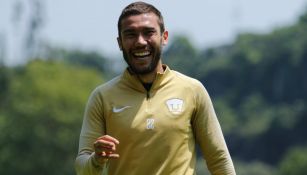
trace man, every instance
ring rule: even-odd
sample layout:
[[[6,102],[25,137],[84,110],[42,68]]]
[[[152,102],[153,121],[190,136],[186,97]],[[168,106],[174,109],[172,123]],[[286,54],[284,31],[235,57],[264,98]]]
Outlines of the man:
[[[112,175],[190,175],[195,174],[196,155],[195,150],[195,143],[199,144],[210,171],[213,175],[234,175],[235,171],[209,96],[200,82],[172,70],[167,66],[162,64],[161,57],[162,46],[166,45],[168,41],[168,31],[165,30],[162,16],[156,8],[149,4],[141,2],[129,4],[123,11],[118,21],[118,43],[128,67],[123,74],[96,88],[91,95],[86,108],[80,137],[79,152],[76,161],[76,170],[78,175],[96,175],[104,173]]]

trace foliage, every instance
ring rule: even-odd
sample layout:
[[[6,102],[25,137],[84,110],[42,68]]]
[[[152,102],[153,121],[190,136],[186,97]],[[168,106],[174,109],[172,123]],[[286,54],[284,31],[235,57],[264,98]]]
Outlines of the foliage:
[[[1,156],[0,163],[0,174],[74,174],[73,165],[76,154],[79,134],[82,118],[83,108],[91,90],[102,81],[98,73],[84,68],[66,65],[55,61],[38,61],[33,61],[22,67],[14,69],[14,74],[11,81],[8,96],[8,103],[1,108],[0,119],[1,134],[0,143],[1,147],[0,152]]]
[[[0,65],[0,100],[1,98],[0,103],[0,109],[3,104],[4,104],[6,96],[7,93],[9,88],[8,85],[10,81],[10,74],[9,69],[2,65]]]
[[[109,69],[109,64],[110,64],[107,59],[97,52],[95,51],[84,51],[76,49],[71,50],[67,49],[52,47],[48,46],[50,47],[47,47],[46,56],[45,56],[47,60],[58,60],[63,61],[66,63],[79,66],[91,68],[101,72],[108,73]]]
[[[304,147],[297,147],[293,148],[288,151],[283,159],[280,164],[280,175],[287,175],[291,174],[292,175],[302,175],[306,174],[307,170],[307,156],[306,158],[307,152],[307,148],[306,146]]]
[[[163,61],[171,67],[175,67],[180,70],[181,70],[181,72],[190,75],[188,74],[193,74],[193,69],[188,69],[191,68],[196,62],[196,50],[190,42],[187,37],[181,36],[175,36],[173,40],[171,45],[170,46],[163,55],[164,60]]]
[[[237,175],[272,175],[276,173],[277,171],[275,168],[264,163],[260,162],[257,161],[248,163],[239,161],[235,161],[234,163],[236,168],[236,171]]]

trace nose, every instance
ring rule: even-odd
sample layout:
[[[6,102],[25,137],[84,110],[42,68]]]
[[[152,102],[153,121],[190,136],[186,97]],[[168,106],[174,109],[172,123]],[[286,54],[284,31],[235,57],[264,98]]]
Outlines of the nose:
[[[147,41],[145,37],[141,34],[139,34],[136,41],[136,46],[143,46],[147,44]]]

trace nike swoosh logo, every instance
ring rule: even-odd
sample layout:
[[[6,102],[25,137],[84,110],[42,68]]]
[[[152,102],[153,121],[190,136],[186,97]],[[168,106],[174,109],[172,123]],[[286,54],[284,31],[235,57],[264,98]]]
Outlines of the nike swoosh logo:
[[[113,111],[114,113],[118,113],[124,111],[126,109],[132,107],[130,106],[123,106],[125,107],[121,107],[119,108],[113,107]]]

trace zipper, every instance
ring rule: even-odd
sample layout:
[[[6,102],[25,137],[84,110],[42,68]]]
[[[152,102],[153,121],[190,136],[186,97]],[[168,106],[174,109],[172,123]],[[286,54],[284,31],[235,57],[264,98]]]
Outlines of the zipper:
[[[148,90],[146,90],[146,109],[145,110],[148,115],[150,114],[150,91]]]
[[[150,91],[147,90],[146,93],[146,99],[149,100],[150,96]]]

